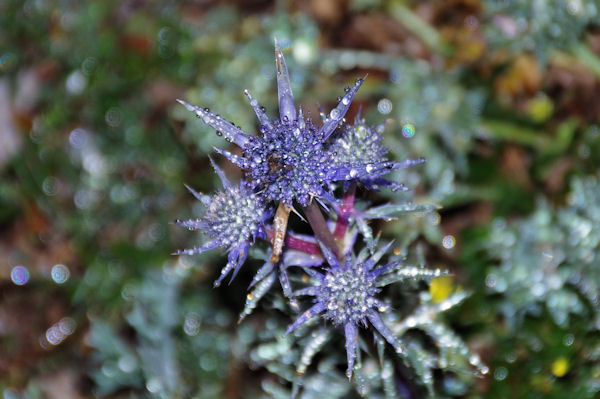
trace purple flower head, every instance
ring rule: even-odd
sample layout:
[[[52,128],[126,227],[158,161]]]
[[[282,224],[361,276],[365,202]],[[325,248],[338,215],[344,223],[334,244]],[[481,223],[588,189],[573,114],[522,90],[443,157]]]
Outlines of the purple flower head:
[[[315,284],[294,292],[295,296],[307,295],[313,297],[314,305],[297,318],[288,328],[286,334],[290,333],[317,315],[322,314],[325,319],[331,321],[334,325],[343,327],[345,335],[348,367],[346,376],[351,377],[358,346],[358,325],[367,326],[367,321],[393,346],[397,353],[403,353],[402,345],[384,324],[378,313],[387,311],[389,306],[376,298],[380,284],[379,277],[398,268],[400,263],[394,262],[375,268],[378,261],[388,249],[391,242],[377,251],[367,260],[363,254],[357,258],[350,254],[347,255],[345,263],[341,264],[332,252],[321,244],[321,248],[323,255],[329,265],[324,274],[308,268],[304,270],[311,275]]]
[[[340,124],[344,122],[344,117],[356,93],[363,82],[364,78],[357,79],[353,87],[347,88],[336,107],[325,117],[321,126],[315,127],[310,117],[305,119],[301,109],[297,110],[294,101],[287,68],[283,54],[275,40],[275,47],[279,111],[279,118],[270,119],[263,109],[246,89],[245,93],[259,120],[260,136],[250,136],[234,125],[208,110],[177,100],[231,142],[242,148],[242,156],[238,156],[224,150],[216,150],[245,171],[247,183],[252,190],[267,200],[281,201],[291,207],[294,200],[307,207],[313,196],[331,202],[336,201],[327,190],[332,182],[374,177],[384,174],[396,167],[393,162],[382,162],[377,158],[362,159],[356,162],[341,162],[329,148],[328,139]]]
[[[424,159],[407,160],[403,162],[389,162],[385,156],[388,151],[382,142],[385,123],[379,125],[375,127],[371,127],[366,124],[364,119],[357,115],[353,125],[344,125],[342,129],[338,129],[333,136],[329,149],[333,154],[337,162],[343,164],[355,165],[368,164],[370,170],[368,175],[362,175],[356,179],[362,183],[370,189],[374,189],[380,186],[388,187],[394,190],[404,189],[404,186],[398,183],[384,179],[381,176],[395,169],[405,168],[420,163],[424,162]]]
[[[177,254],[194,255],[218,247],[226,247],[228,252],[228,261],[214,285],[219,286],[223,278],[233,270],[232,279],[233,279],[245,261],[249,247],[257,237],[267,237],[264,228],[264,222],[272,215],[266,210],[262,200],[243,184],[233,185],[228,181],[224,174],[211,160],[214,168],[222,182],[224,189],[211,196],[201,194],[186,186],[193,195],[205,205],[205,210],[202,218],[175,222],[191,230],[202,230],[210,239],[202,246],[178,251]]]

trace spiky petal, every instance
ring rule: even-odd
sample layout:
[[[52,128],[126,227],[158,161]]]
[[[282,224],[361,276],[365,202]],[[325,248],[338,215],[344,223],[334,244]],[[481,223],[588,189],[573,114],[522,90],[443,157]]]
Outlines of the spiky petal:
[[[277,76],[278,98],[280,117],[282,121],[290,123],[296,120],[296,113],[294,100],[292,92],[290,80],[285,60],[276,38],[275,39],[275,52]]]
[[[356,356],[358,337],[357,329],[355,324],[351,323],[346,323],[344,327],[345,333],[346,347],[348,368],[346,374],[349,379],[351,378],[355,360]]]
[[[244,92],[253,108],[261,126],[267,129],[272,129],[271,123],[268,117],[263,109],[259,104],[257,100],[253,97],[247,89]]]
[[[215,114],[209,111],[208,108],[202,108],[191,104],[177,98],[178,102],[186,107],[190,111],[194,112],[195,115],[217,131],[218,133],[223,135],[225,139],[241,147],[246,146],[251,139],[245,132],[230,122]]]
[[[345,95],[341,99],[336,107],[330,111],[330,112],[326,117],[322,126],[319,131],[325,140],[331,135],[343,119],[349,108],[354,96],[366,78],[357,78],[353,87],[349,89]]]

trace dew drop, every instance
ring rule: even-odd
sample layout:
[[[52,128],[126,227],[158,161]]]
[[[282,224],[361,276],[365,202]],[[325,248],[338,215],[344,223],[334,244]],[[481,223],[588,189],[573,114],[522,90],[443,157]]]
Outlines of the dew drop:
[[[24,285],[28,282],[29,278],[29,273],[26,267],[19,265],[14,267],[13,267],[11,271],[11,279],[13,283],[20,286]]]
[[[410,124],[404,124],[401,130],[404,137],[409,138],[413,137],[415,134],[415,129],[414,125]]]
[[[504,367],[500,366],[502,367],[498,367],[494,372],[494,377],[497,381],[501,381],[505,379],[506,378],[508,374],[508,370]]]
[[[51,276],[53,281],[58,284],[62,284],[66,282],[68,279],[70,275],[69,269],[65,265],[61,264],[57,264],[52,267],[51,272]]]
[[[445,235],[442,240],[442,244],[445,249],[453,249],[456,243],[455,237],[451,235]]]
[[[393,108],[392,103],[389,99],[385,98],[383,98],[378,102],[377,107],[378,111],[382,114],[386,115],[390,113],[392,109]]]

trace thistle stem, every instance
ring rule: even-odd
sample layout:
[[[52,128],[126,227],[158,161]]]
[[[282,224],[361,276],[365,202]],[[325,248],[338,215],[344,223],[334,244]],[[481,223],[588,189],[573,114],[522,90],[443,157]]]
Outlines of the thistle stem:
[[[342,245],[349,223],[348,219],[353,210],[356,190],[356,183],[352,182],[348,190],[344,193],[343,204],[339,211],[337,220],[333,234],[335,239]]]
[[[329,229],[325,220],[316,202],[312,200],[309,205],[303,208],[304,213],[311,227],[316,238],[319,240],[337,256],[337,258],[341,260],[341,252],[332,233]]]

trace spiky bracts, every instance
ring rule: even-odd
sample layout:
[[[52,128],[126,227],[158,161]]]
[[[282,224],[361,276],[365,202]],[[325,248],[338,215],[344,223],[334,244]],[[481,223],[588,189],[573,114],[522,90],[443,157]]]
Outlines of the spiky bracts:
[[[233,271],[232,280],[243,264],[247,256],[248,249],[257,237],[266,237],[264,226],[265,221],[270,217],[270,213],[265,208],[263,201],[242,183],[233,186],[227,179],[222,171],[213,163],[216,172],[221,179],[224,189],[211,196],[201,194],[186,186],[195,197],[203,203],[205,210],[201,218],[179,221],[175,222],[191,230],[201,230],[209,239],[206,243],[198,247],[178,251],[177,254],[191,255],[204,252],[217,247],[227,248],[228,256],[228,262],[221,272],[220,276],[215,282],[215,286],[219,286],[223,278]]]
[[[325,319],[331,321],[334,325],[343,327],[346,341],[347,360],[348,364],[347,377],[351,378],[358,347],[358,329],[359,325],[367,326],[367,321],[399,353],[403,352],[401,344],[383,322],[378,313],[387,311],[390,307],[375,297],[379,292],[379,277],[399,267],[399,262],[392,262],[378,268],[374,267],[389,247],[389,243],[383,250],[378,251],[368,260],[361,262],[349,253],[344,263],[340,263],[334,254],[325,247],[321,246],[322,252],[329,266],[324,273],[313,271],[308,271],[313,279],[314,285],[295,291],[294,296],[313,296],[314,305],[297,318],[287,329],[286,334],[290,333],[316,316],[322,314]]]
[[[348,378],[357,370],[355,380],[360,390],[361,353],[359,349],[359,328],[363,327],[373,332],[381,360],[387,343],[394,348],[394,353],[407,357],[411,348],[401,346],[399,335],[392,327],[396,316],[388,313],[390,306],[378,298],[381,287],[408,279],[418,279],[432,274],[426,269],[400,265],[397,261],[377,266],[391,244],[377,250],[377,239],[367,224],[370,219],[390,220],[408,212],[427,212],[435,207],[411,204],[386,204],[374,208],[354,207],[358,188],[375,189],[383,186],[398,189],[405,187],[382,178],[391,171],[420,163],[422,159],[394,162],[386,158],[387,150],[383,144],[383,125],[370,128],[359,115],[352,127],[343,119],[365,78],[358,78],[328,114],[323,113],[320,126],[295,105],[285,59],[279,45],[275,45],[279,115],[272,120],[249,92],[244,91],[259,121],[259,135],[250,135],[210,110],[177,100],[227,140],[240,148],[238,155],[225,150],[215,149],[245,173],[240,185],[231,185],[219,168],[214,169],[223,182],[224,189],[213,196],[206,196],[189,189],[207,207],[201,219],[177,222],[192,230],[201,230],[210,238],[203,246],[178,252],[190,255],[218,247],[227,248],[228,261],[214,285],[219,285],[224,277],[230,274],[235,277],[247,257],[249,248],[257,237],[270,241],[270,249],[266,251],[258,249],[254,253],[264,262],[252,279],[240,321],[252,313],[277,280],[291,309],[298,310],[300,296],[312,297],[313,304],[288,327],[288,334],[318,315],[326,322],[309,342],[297,364],[297,374],[302,377],[314,355],[329,337],[330,325],[340,329],[345,338]],[[310,225],[313,234],[303,235],[288,231],[288,220],[293,229],[295,214]],[[295,274],[300,267],[310,278],[300,280],[309,285],[294,292],[292,288],[299,280]],[[357,241],[367,245],[354,256]],[[293,207],[299,203],[303,216]],[[340,188],[345,192],[342,197],[336,197]],[[362,233],[362,240],[355,240],[358,233]]]
[[[177,100],[229,141],[242,148],[242,156],[234,155],[228,151],[217,149],[217,151],[243,170],[249,185],[253,191],[269,201],[280,201],[291,207],[296,200],[303,207],[308,205],[314,196],[329,202],[336,201],[328,190],[333,182],[360,179],[367,181],[378,181],[378,177],[405,165],[381,159],[381,151],[369,152],[360,157],[344,158],[331,148],[328,139],[344,121],[344,117],[356,93],[364,81],[364,77],[357,79],[353,87],[347,88],[334,109],[326,115],[321,126],[316,127],[310,117],[305,119],[301,110],[296,109],[287,68],[283,54],[276,42],[275,46],[279,111],[279,118],[270,119],[263,109],[246,89],[245,93],[259,120],[260,136],[248,135],[241,129],[205,108],[198,107],[180,100]],[[361,147],[368,147],[370,143],[366,143]]]

